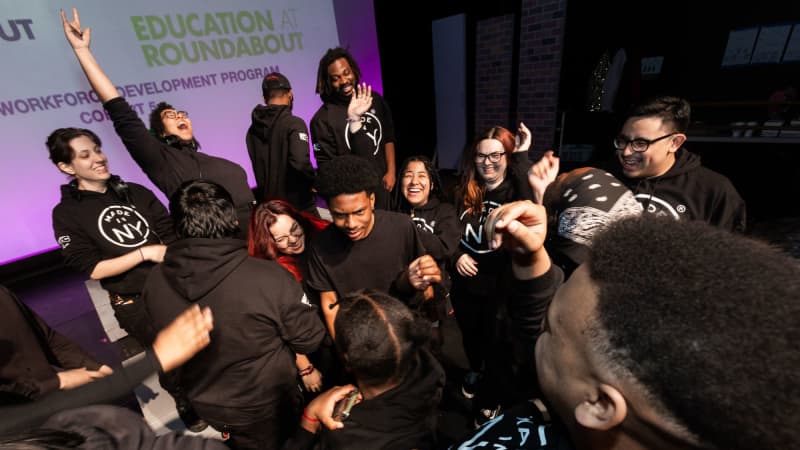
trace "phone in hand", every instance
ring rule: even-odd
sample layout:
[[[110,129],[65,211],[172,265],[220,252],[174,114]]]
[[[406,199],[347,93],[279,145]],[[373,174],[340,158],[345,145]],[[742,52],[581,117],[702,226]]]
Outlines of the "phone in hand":
[[[343,399],[338,402],[335,407],[333,417],[336,420],[341,422],[349,417],[351,409],[355,405],[359,392],[360,391],[356,388]]]

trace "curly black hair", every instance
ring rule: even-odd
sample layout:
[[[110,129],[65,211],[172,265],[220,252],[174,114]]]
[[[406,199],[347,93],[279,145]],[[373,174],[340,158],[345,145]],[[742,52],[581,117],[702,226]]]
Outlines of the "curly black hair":
[[[361,157],[353,155],[344,155],[335,158],[320,168],[316,181],[316,188],[319,194],[328,201],[332,198],[342,194],[356,194],[364,191],[368,195],[375,192],[380,182],[380,177],[369,161]]]
[[[335,61],[341,58],[345,58],[351,68],[354,78],[354,85],[359,85],[361,78],[361,72],[359,67],[352,55],[348,50],[340,47],[335,47],[328,50],[319,61],[316,86],[316,93],[320,95],[323,101],[330,98],[334,93],[334,89],[331,83],[330,77],[328,74],[328,67]]]
[[[346,362],[360,383],[369,386],[380,386],[390,382],[400,382],[411,368],[418,351],[430,337],[430,324],[416,317],[406,305],[389,295],[376,290],[368,289],[354,292],[343,297],[339,302],[339,307],[334,324],[337,348],[346,358]]]
[[[725,449],[790,448],[800,443],[800,391],[797,372],[800,366],[800,265],[798,261],[761,242],[715,228],[701,222],[682,222],[645,217],[617,221],[594,239],[589,258],[590,276],[597,288],[596,323],[589,334],[591,344],[619,377],[633,377],[646,390],[655,407],[684,426],[705,445]]]

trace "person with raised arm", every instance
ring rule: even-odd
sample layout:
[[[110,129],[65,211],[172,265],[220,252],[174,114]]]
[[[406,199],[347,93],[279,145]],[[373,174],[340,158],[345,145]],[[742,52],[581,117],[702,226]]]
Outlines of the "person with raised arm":
[[[169,197],[183,182],[201,178],[219,183],[231,194],[236,208],[242,237],[246,237],[249,216],[254,202],[254,197],[248,183],[245,170],[236,163],[198,151],[200,146],[193,132],[192,122],[187,112],[177,110],[167,103],[161,102],[150,114],[150,131],[128,103],[119,93],[110,78],[106,75],[90,50],[91,28],[82,28],[77,9],[73,7],[73,19],[69,20],[62,9],[61,16],[65,35],[77,58],[89,82],[111,117],[116,131],[131,156],[156,187]]]

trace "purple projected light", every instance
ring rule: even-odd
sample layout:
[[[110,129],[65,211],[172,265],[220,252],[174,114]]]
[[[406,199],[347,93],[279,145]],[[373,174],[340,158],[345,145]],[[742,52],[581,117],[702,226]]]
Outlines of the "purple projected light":
[[[148,66],[142,52],[144,47],[165,45],[168,50],[183,41],[175,37],[145,39],[137,36],[126,17],[142,16],[173,19],[186,12],[174,5],[180,3],[196,12],[218,12],[215,6],[183,0],[165,3],[152,0],[117,5],[113,15],[89,0],[76,0],[82,18],[93,31],[92,47],[107,73],[118,86],[158,86],[165,80],[219,74],[212,85],[157,94],[145,93],[128,98],[131,103],[141,105],[140,117],[146,120],[150,102],[166,101],[190,111],[205,152],[230,159],[246,169],[251,185],[254,179],[244,143],[244,139],[253,106],[260,101],[260,78],[224,82],[220,74],[247,69],[279,69],[290,79],[298,97],[294,113],[309,122],[321,101],[314,92],[317,64],[327,48],[339,46],[349,49],[360,66],[363,81],[382,94],[381,69],[372,0],[332,0],[324,6],[297,5],[290,0],[246,1],[232,3],[232,11],[250,12],[267,8],[274,11],[275,29],[261,34],[271,36],[267,43],[277,42],[278,34],[303,33],[303,46],[296,51],[237,58]],[[68,181],[48,159],[43,140],[56,127],[75,126],[88,128],[100,135],[113,173],[150,188],[165,205],[167,199],[154,187],[125,150],[98,103],[69,102],[53,107],[51,99],[87,92],[90,88],[72,53],[65,42],[57,9],[51,10],[46,0],[34,0],[21,9],[17,6],[0,6],[0,10],[12,17],[36,17],[30,27],[30,37],[8,45],[2,51],[4,58],[27,67],[26,76],[10,75],[12,89],[0,96],[0,125],[13,132],[6,145],[17,153],[0,168],[0,186],[4,192],[3,203],[8,216],[0,225],[6,239],[0,248],[0,266],[58,249],[51,226],[51,210],[60,200],[59,185]],[[202,41],[209,45],[220,39],[236,40],[238,36],[232,31],[185,39]],[[31,98],[44,105],[35,110],[25,101]],[[53,67],[59,67],[59,77],[53,78]],[[254,34],[240,29],[248,39]],[[84,123],[82,114],[94,119]],[[330,21],[331,11],[336,21],[335,27]]]

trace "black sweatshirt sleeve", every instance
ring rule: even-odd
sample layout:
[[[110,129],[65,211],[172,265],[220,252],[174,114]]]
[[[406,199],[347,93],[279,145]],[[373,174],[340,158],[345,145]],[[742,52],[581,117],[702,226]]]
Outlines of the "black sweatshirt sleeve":
[[[560,268],[553,264],[549,270],[541,276],[530,280],[513,280],[511,288],[511,295],[509,301],[509,312],[512,319],[512,323],[519,337],[531,343],[535,341],[541,332],[541,325],[549,305],[557,290],[563,282],[564,275]]]
[[[36,426],[52,415],[60,411],[77,407],[109,402],[131,391],[149,375],[161,369],[159,362],[152,350],[148,350],[143,358],[126,367],[120,367],[113,369],[115,373],[74,389],[63,391],[57,391],[34,402],[19,406],[0,408],[0,431],[16,431]]]
[[[510,179],[515,191],[514,201],[521,200],[534,200],[534,195],[533,190],[528,181],[527,173],[532,164],[528,157],[528,151],[524,152],[516,152],[512,154],[510,167],[508,168]]]
[[[288,143],[289,147],[288,158],[289,165],[297,171],[305,176],[309,181],[313,181],[315,176],[315,172],[310,160],[309,151],[308,130],[303,120],[297,117],[292,117],[289,122],[290,132],[288,136],[289,141]]]
[[[104,107],[110,115],[116,132],[131,156],[152,182],[164,193],[170,194],[168,180],[172,177],[177,177],[174,170],[165,158],[165,145],[149,132],[144,123],[123,97],[118,97],[105,103]],[[172,184],[178,185],[181,180],[173,180]]]
[[[435,233],[420,232],[419,236],[428,254],[438,261],[448,262],[458,249],[461,234],[459,222],[454,209],[451,205],[444,203],[439,205],[439,210],[436,220]]]
[[[153,222],[151,226],[157,235],[157,238],[160,243],[167,244],[174,242],[176,238],[173,221],[167,209],[161,201],[148,189],[139,185],[133,200],[135,205],[139,208],[145,209],[146,217],[151,218]]]
[[[62,209],[57,206],[53,212],[52,218],[55,237],[61,248],[61,253],[66,266],[89,276],[93,271],[96,265],[103,260],[101,253],[84,231],[74,221],[70,216],[70,212]]]
[[[281,335],[285,343],[296,353],[306,354],[316,351],[326,334],[325,328],[316,310],[310,303],[300,286],[289,273],[284,272],[285,277],[282,281],[284,294],[276,297],[283,300],[279,310]]]
[[[338,147],[334,132],[330,124],[324,120],[322,110],[311,120],[311,130],[314,154],[319,168],[341,154],[341,149],[336,148]]]

